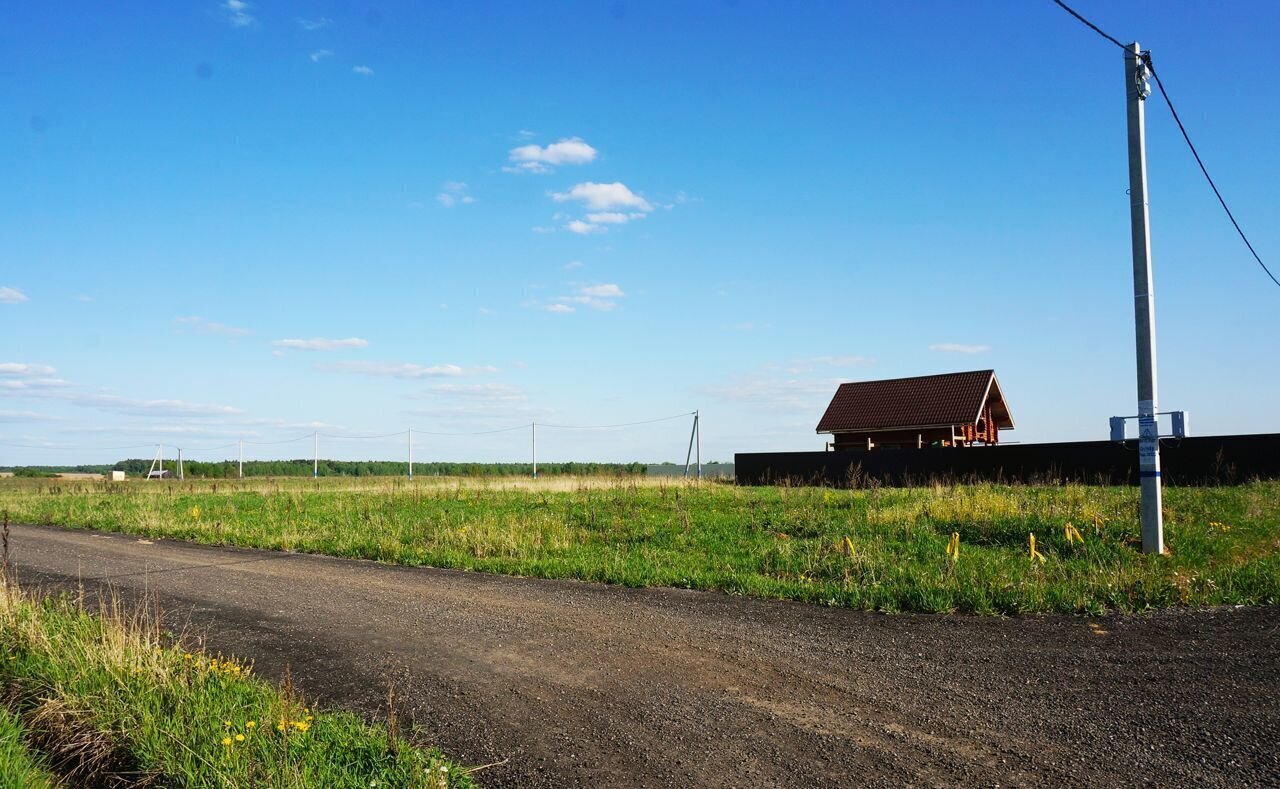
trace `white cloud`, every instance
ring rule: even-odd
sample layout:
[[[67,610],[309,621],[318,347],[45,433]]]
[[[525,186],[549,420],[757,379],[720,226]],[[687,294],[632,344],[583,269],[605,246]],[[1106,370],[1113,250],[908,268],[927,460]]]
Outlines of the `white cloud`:
[[[361,338],[353,337],[344,339],[315,338],[305,339],[282,339],[273,341],[271,345],[281,348],[296,350],[335,351],[356,348],[366,348],[370,342]]]
[[[608,311],[614,309],[617,305],[617,300],[625,296],[623,290],[616,284],[609,283],[597,285],[583,286],[576,289],[572,294],[560,296],[554,299],[552,303],[541,308],[554,313],[567,314],[575,311],[574,305],[582,305],[598,311]]]
[[[91,303],[95,300],[93,297],[85,294],[82,294],[75,297],[76,301],[84,303]]]
[[[985,353],[991,350],[991,346],[978,344],[939,343],[928,346],[931,351],[947,353],[969,354],[969,355]]]
[[[56,369],[48,365],[11,362],[0,363],[0,393],[18,397],[31,397],[37,392],[47,393],[70,385],[68,381],[55,377]]]
[[[28,378],[26,379],[0,379],[0,391],[9,392],[26,392],[53,389],[69,386],[71,382],[57,378]]]
[[[227,13],[227,17],[233,27],[241,28],[251,26],[256,23],[256,19],[250,12],[252,5],[244,0],[225,0],[221,7]]]
[[[43,377],[51,376],[56,374],[56,369],[51,366],[46,365],[10,362],[0,363],[0,375],[5,376],[9,376],[32,377],[36,376]]]
[[[568,222],[564,227],[572,233],[583,235],[608,232],[606,227],[577,219]]]
[[[562,268],[567,271],[581,268],[585,265],[582,261],[578,260],[573,260],[565,264]]]
[[[580,289],[580,293],[585,296],[619,298],[625,296],[625,294],[618,285],[612,283],[590,286],[585,286]]]
[[[325,17],[306,18],[298,17],[295,21],[304,29],[310,31],[315,31],[326,27],[332,24],[332,19]]]
[[[766,372],[757,372],[733,378],[729,383],[704,387],[703,391],[723,401],[741,403],[769,412],[790,411],[813,413],[815,422],[841,381],[834,379],[817,380],[785,378]]]
[[[355,373],[377,377],[389,377],[405,379],[415,379],[445,377],[455,377],[497,373],[498,368],[491,366],[464,367],[452,364],[423,365],[412,363],[351,361],[328,364],[316,364],[315,368],[322,371]]]
[[[320,49],[310,53],[309,57],[312,62],[318,62],[333,55],[333,51],[326,49]]]
[[[634,219],[641,219],[647,216],[643,213],[637,212],[628,213],[616,212],[593,212],[585,215],[585,219],[589,222],[596,224],[624,224]]]
[[[475,198],[467,194],[468,186],[465,182],[446,181],[442,186],[442,191],[434,198],[445,207],[452,207],[458,204],[471,204],[475,202]]]
[[[15,304],[29,301],[29,297],[19,289],[11,287],[0,287],[0,303]]]
[[[537,132],[525,129],[521,129],[516,135],[522,139],[529,139],[533,137],[537,136]]]
[[[0,410],[0,422],[9,423],[36,422],[56,421],[58,418],[29,411]]]
[[[198,403],[169,399],[142,400],[103,394],[62,393],[50,396],[71,402],[78,405],[131,414],[151,414],[175,416],[213,416],[234,415],[244,413],[242,409],[223,405]]]
[[[808,373],[822,367],[837,367],[841,368],[876,364],[876,358],[853,355],[842,355],[840,356],[826,356],[802,358],[792,360],[783,365],[764,365],[765,370],[780,369],[787,374],[794,375]]]
[[[599,152],[579,137],[565,138],[546,146],[531,144],[516,147],[509,151],[509,161],[514,164],[503,168],[506,172],[551,173],[554,166],[584,164],[593,161]]]
[[[653,205],[641,196],[636,194],[621,182],[606,183],[584,182],[574,186],[567,192],[550,194],[555,202],[580,201],[591,211],[609,211],[621,208],[627,208],[642,212],[653,211]]]
[[[364,76],[370,76],[374,74],[374,70],[372,68],[365,65],[357,65],[352,68],[353,73]]]
[[[249,329],[232,326],[213,321],[209,321],[199,317],[185,317],[176,319],[176,323],[187,325],[202,333],[230,337],[245,336],[252,333]]]

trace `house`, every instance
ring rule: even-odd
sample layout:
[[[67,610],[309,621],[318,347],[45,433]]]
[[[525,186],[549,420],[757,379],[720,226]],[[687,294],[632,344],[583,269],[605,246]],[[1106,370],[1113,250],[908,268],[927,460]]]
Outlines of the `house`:
[[[835,450],[884,448],[961,447],[976,444],[993,445],[999,443],[999,431],[1014,428],[1014,422],[993,369],[974,371],[841,384],[817,426],[816,432],[833,436],[826,448]]]

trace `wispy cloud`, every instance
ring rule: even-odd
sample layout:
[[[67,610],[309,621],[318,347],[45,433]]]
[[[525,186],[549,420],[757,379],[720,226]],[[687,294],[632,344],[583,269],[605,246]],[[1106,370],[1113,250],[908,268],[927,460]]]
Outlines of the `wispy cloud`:
[[[201,333],[215,335],[233,337],[246,336],[252,333],[250,329],[225,324],[193,316],[175,319],[176,323],[188,326]]]
[[[929,346],[930,351],[949,353],[966,354],[971,355],[985,353],[991,350],[991,346],[979,344],[937,343]]]
[[[839,379],[814,379],[784,378],[768,372],[755,372],[735,377],[726,383],[703,387],[702,391],[724,402],[740,403],[769,412],[794,411],[814,414],[814,422],[840,383]]]
[[[0,303],[13,304],[21,303],[29,301],[29,297],[19,289],[5,286],[0,288]]]
[[[326,49],[320,49],[311,52],[308,57],[313,63],[317,63],[324,59],[331,57],[334,54],[332,50]]]
[[[58,417],[54,417],[30,411],[0,410],[0,422],[7,423],[43,422],[56,421]]]
[[[606,227],[578,219],[573,219],[566,223],[565,228],[571,232],[581,235],[585,235],[608,232]]]
[[[343,339],[334,339],[317,337],[308,339],[281,339],[272,341],[272,345],[279,348],[295,350],[320,351],[337,351],[358,348],[366,348],[370,343],[363,338],[354,337]]]
[[[566,314],[574,312],[576,306],[584,306],[594,310],[605,311],[613,310],[617,305],[617,301],[627,295],[618,285],[611,283],[595,285],[580,286],[573,293],[557,297],[550,304],[542,305],[542,309],[553,313]]]
[[[226,13],[228,20],[233,27],[240,28],[249,27],[255,24],[257,20],[250,11],[252,5],[245,0],[225,0],[221,7]]]
[[[315,369],[328,372],[354,373],[376,377],[387,377],[405,379],[444,378],[498,373],[498,368],[486,365],[467,367],[451,364],[424,365],[412,363],[358,361],[348,361],[326,364],[316,364]]]
[[[563,265],[562,269],[567,271],[581,268],[585,265],[582,261],[578,260],[572,260]]]
[[[13,377],[31,377],[38,376],[45,377],[55,375],[57,369],[48,365],[10,362],[0,363],[0,376]]]
[[[471,204],[475,202],[475,198],[468,194],[468,186],[465,182],[447,181],[442,184],[441,192],[437,194],[435,199],[445,207],[450,208],[458,204]]]
[[[764,370],[781,369],[785,374],[796,375],[810,373],[822,368],[843,368],[874,365],[877,360],[871,357],[855,355],[839,355],[835,356],[820,356],[794,359],[782,365],[765,365]]]
[[[332,24],[332,19],[323,16],[321,17],[308,18],[300,17],[296,18],[297,24],[304,29],[310,31],[320,30]]]
[[[105,394],[83,393],[58,393],[50,396],[71,402],[77,405],[122,413],[199,417],[235,415],[245,413],[242,409],[224,405],[191,402],[173,399],[137,399]]]
[[[507,172],[543,174],[553,172],[555,166],[566,165],[577,165],[589,163],[597,157],[599,151],[578,137],[562,139],[546,146],[531,144],[516,147],[510,150],[508,158],[511,164],[502,169]]]
[[[70,382],[56,377],[56,369],[50,365],[10,362],[0,363],[0,393],[21,397],[31,397],[37,394],[70,386]]]
[[[358,75],[367,76],[371,76],[375,73],[372,68],[365,65],[357,65],[352,68],[352,72]]]

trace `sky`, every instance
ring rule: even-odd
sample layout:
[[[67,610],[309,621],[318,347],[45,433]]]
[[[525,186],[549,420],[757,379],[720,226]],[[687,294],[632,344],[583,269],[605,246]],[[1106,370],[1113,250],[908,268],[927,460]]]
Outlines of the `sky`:
[[[730,460],[735,452],[822,449],[815,427],[838,382],[995,368],[1018,425],[1005,441],[1105,440],[1110,416],[1136,413],[1123,54],[1046,0],[1021,2],[718,2],[398,3],[199,0],[180,3],[23,3],[7,9],[0,42],[0,465],[109,462],[179,445],[190,459],[233,458],[242,439],[246,458],[310,457],[318,431],[322,457],[401,459],[413,427],[416,460],[527,461],[531,423],[538,422],[539,460],[684,461],[693,411],[701,411],[703,460]],[[1157,94],[1146,107],[1161,410],[1188,410],[1195,435],[1278,432],[1280,292],[1257,267],[1216,202]],[[1280,271],[1280,147],[1275,144],[1280,108],[1280,4],[1077,0],[1074,7],[1116,37],[1148,48],[1195,142],[1261,257]],[[609,430],[566,429],[657,420]]]

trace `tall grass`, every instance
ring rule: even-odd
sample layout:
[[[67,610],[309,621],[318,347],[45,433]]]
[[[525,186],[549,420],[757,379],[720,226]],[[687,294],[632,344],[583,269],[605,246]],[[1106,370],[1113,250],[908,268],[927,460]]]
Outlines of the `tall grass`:
[[[122,531],[148,536],[541,577],[574,578],[634,586],[676,586],[887,611],[953,611],[989,613],[1137,611],[1175,605],[1274,604],[1280,601],[1280,482],[1263,482],[1224,488],[1169,488],[1165,495],[1168,556],[1141,555],[1135,490],[1123,487],[962,485],[907,489],[750,488],[662,481],[473,484],[456,481],[313,481],[69,483],[38,480],[2,480],[0,503],[18,521]],[[1028,542],[1034,532],[1043,562],[1031,558]],[[953,534],[958,534],[959,556],[953,560],[946,551]],[[1068,534],[1069,523],[1083,540]]]
[[[72,599],[31,599],[7,583],[0,595],[0,684],[5,690],[0,706],[0,774],[8,786],[331,787],[470,787],[468,775],[437,752],[416,747],[392,732],[369,726],[348,712],[312,710],[291,687],[276,688],[256,678],[247,664],[170,644],[143,620],[110,603],[93,614]]]

